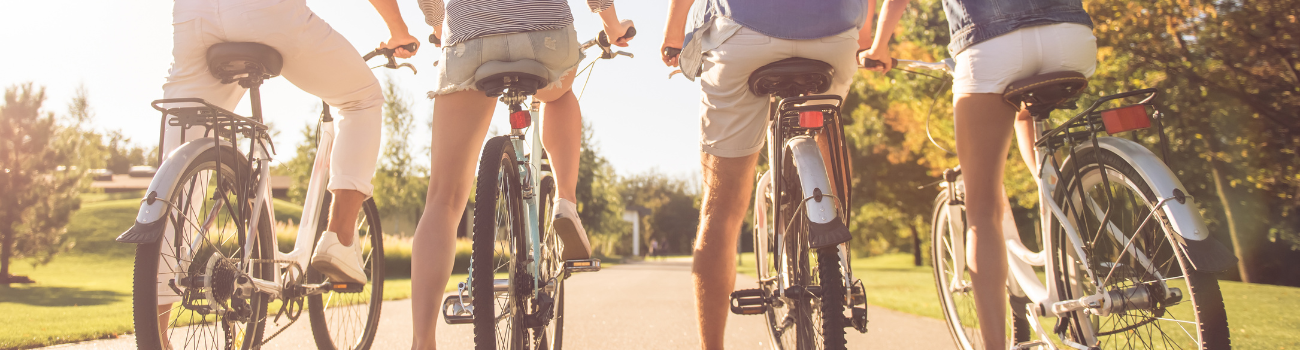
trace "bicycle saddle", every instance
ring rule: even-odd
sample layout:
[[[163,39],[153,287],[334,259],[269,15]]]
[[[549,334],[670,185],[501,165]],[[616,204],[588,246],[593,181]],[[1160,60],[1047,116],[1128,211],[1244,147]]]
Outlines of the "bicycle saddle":
[[[1063,71],[1037,75],[1015,81],[1008,85],[1004,93],[1004,99],[1018,109],[1022,107],[1029,110],[1036,115],[1042,114],[1044,115],[1054,109],[1061,108],[1066,104],[1071,102],[1084,91],[1088,84],[1087,79],[1082,73],[1071,71]]]
[[[750,91],[759,96],[774,95],[783,98],[797,96],[805,93],[814,94],[823,93],[829,89],[834,71],[831,65],[823,61],[794,57],[767,64],[755,70],[748,79]]]
[[[481,65],[475,72],[476,88],[484,93],[489,97],[495,97],[500,95],[507,89],[526,95],[534,95],[538,89],[543,88],[552,81],[544,77],[550,76],[550,71],[540,62],[532,60],[508,61],[490,61]]]
[[[213,45],[207,50],[207,60],[210,73],[225,83],[233,82],[237,76],[244,74],[259,74],[261,79],[271,78],[279,75],[283,66],[283,58],[277,50],[265,44],[249,42],[227,42]]]

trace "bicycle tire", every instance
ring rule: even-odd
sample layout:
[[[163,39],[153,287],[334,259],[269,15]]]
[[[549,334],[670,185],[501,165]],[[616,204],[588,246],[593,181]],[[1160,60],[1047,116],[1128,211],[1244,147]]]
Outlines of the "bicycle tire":
[[[345,349],[365,350],[371,348],[376,334],[382,307],[384,282],[386,271],[382,229],[378,209],[372,197],[363,202],[354,239],[363,244],[364,259],[368,282],[361,291],[353,293],[328,292],[307,297],[308,315],[317,347],[322,350]],[[324,282],[326,276],[308,266],[306,283],[313,284]],[[332,199],[327,192],[320,208],[318,218],[327,218]],[[319,219],[313,242],[319,241],[321,233],[326,232],[328,221]]]
[[[206,150],[197,156],[175,181],[176,185],[166,203],[173,203],[165,218],[166,230],[157,242],[136,245],[133,279],[133,319],[138,349],[162,349],[164,338],[173,345],[169,348],[212,349],[254,349],[260,345],[264,329],[267,301],[264,294],[254,292],[248,299],[233,295],[235,279],[241,271],[251,271],[252,277],[266,279],[274,274],[274,264],[254,263],[251,269],[241,263],[228,261],[242,258],[243,246],[247,241],[247,223],[242,222],[251,210],[247,196],[238,195],[239,189],[249,190],[256,186],[246,183],[252,173],[245,158],[234,149],[223,146]],[[173,303],[169,315],[167,334],[161,333],[158,312],[159,293],[157,285],[162,277],[181,291],[182,303]],[[255,243],[251,260],[272,256],[270,234],[262,234]],[[209,315],[212,301],[241,315],[233,320],[224,313]],[[259,232],[271,233],[271,218],[264,212],[259,221]],[[207,283],[211,290],[200,282],[207,275],[216,276]],[[202,241],[196,234],[198,229],[206,226]],[[213,256],[224,256],[228,263],[211,260]],[[233,213],[233,203],[244,203]],[[186,277],[178,281],[175,277],[182,271]],[[160,263],[165,260],[167,269],[160,270]]]
[[[1162,301],[1146,308],[1138,307],[1105,316],[1087,315],[1082,310],[1068,314],[1068,334],[1073,341],[1102,349],[1165,348],[1228,349],[1230,344],[1226,314],[1217,280],[1212,274],[1195,271],[1177,246],[1176,235],[1160,211],[1141,233],[1135,229],[1159,199],[1150,189],[1143,174],[1117,154],[1107,149],[1089,148],[1077,152],[1062,168],[1063,189],[1053,199],[1066,210],[1077,227],[1090,261],[1080,262],[1066,243],[1060,223],[1054,221],[1053,257],[1057,262],[1058,291],[1064,300],[1080,298],[1097,289],[1079,269],[1089,269],[1099,275],[1115,278],[1115,284],[1102,279],[1103,291],[1134,291],[1141,286],[1151,286],[1147,280],[1162,276],[1171,287],[1187,289],[1184,297],[1167,305]],[[1119,254],[1125,244],[1113,234],[1098,236],[1100,206],[1084,205],[1084,198],[1094,198],[1093,190],[1110,194],[1110,198],[1120,200],[1110,202],[1111,217],[1105,219],[1132,243],[1131,247],[1147,256],[1158,275],[1151,272],[1149,268],[1137,268],[1144,264],[1132,254]],[[1166,320],[1189,315],[1194,319],[1195,335],[1182,328],[1182,324],[1172,325]],[[1165,333],[1162,325],[1170,325]],[[1102,173],[1108,181],[1102,182]],[[1138,233],[1130,237],[1127,232]]]
[[[939,193],[934,202],[931,223],[931,262],[940,307],[944,317],[944,322],[957,348],[967,350],[985,349],[978,325],[978,318],[973,294],[970,288],[969,266],[964,270],[962,280],[968,286],[957,291],[951,286],[953,261],[951,232],[949,223],[950,217],[947,211],[948,193],[951,189],[945,189]],[[1026,308],[1027,298],[1009,294],[1008,321],[1011,344],[1017,344],[1029,341],[1032,334]],[[970,238],[966,237],[963,241],[970,242]],[[965,213],[964,206],[960,213]],[[967,227],[964,223],[960,227]],[[961,234],[965,235],[966,229]]]
[[[835,252],[836,246],[818,250],[815,259],[809,245],[809,227],[803,203],[806,194],[802,192],[799,170],[794,164],[794,154],[786,150],[781,169],[783,184],[779,192],[786,192],[781,196],[783,218],[793,219],[784,235],[786,260],[794,259],[791,285],[802,287],[803,292],[792,301],[798,349],[814,349],[837,350],[846,348],[844,327],[849,323],[844,317],[845,289],[838,253],[823,254],[822,251]],[[817,261],[817,269],[811,269],[813,261]]]
[[[475,348],[479,350],[510,349],[522,349],[526,347],[526,330],[522,325],[525,306],[521,297],[523,291],[531,291],[531,286],[526,286],[519,282],[532,280],[523,271],[526,254],[522,194],[515,151],[508,136],[499,136],[488,140],[481,157],[475,199],[475,219],[470,267],[472,304],[474,308],[473,328]],[[494,292],[495,276],[498,272],[508,274],[506,290],[501,293]],[[498,319],[498,312],[509,312],[510,316]]]
[[[557,350],[562,349],[563,338],[564,282],[566,278],[564,268],[565,261],[561,257],[562,246],[557,236],[548,231],[550,219],[553,215],[553,207],[551,203],[556,194],[556,186],[554,177],[546,176],[540,181],[538,203],[538,231],[543,239],[541,246],[540,261],[540,268],[543,273],[549,272],[555,275],[542,275],[540,280],[555,284],[553,291],[548,294],[541,293],[551,298],[549,308],[550,316],[542,318],[543,325],[533,329],[533,347],[542,350]],[[534,302],[529,304],[529,310],[535,314],[543,313],[548,304]]]
[[[775,277],[768,281],[759,283],[759,288],[764,296],[775,297],[781,293],[783,285],[790,285],[780,272],[786,264],[783,240],[779,230],[774,227],[776,215],[781,215],[779,207],[773,203],[772,190],[772,184],[769,180],[766,185],[756,191],[756,201],[766,201],[765,218],[760,218],[759,213],[755,213],[755,224],[757,228],[761,219],[767,231],[761,232],[756,231],[754,239],[755,265],[760,277],[770,276]],[[796,349],[798,344],[793,332],[782,332],[786,320],[794,321],[787,301],[780,302],[769,302],[768,308],[764,312],[763,316],[768,328],[769,339],[772,343],[770,348],[778,350]],[[765,250],[760,244],[760,240],[767,244]],[[760,254],[768,258],[760,260]]]

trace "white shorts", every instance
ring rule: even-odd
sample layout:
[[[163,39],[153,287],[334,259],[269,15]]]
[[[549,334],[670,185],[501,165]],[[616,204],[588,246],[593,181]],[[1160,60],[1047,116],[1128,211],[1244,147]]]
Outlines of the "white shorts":
[[[792,57],[799,57],[823,61],[834,67],[832,83],[826,94],[845,95],[856,71],[855,53],[857,48],[858,31],[854,29],[833,36],[808,40],[788,40],[770,37],[747,28],[742,28],[716,48],[704,53],[700,76],[701,88],[701,150],[715,156],[729,158],[748,156],[762,150],[766,137],[769,103],[768,96],[756,96],[749,89],[748,78],[756,69],[773,62]]]
[[[1040,74],[1063,71],[1076,71],[1090,77],[1095,70],[1097,59],[1096,39],[1088,26],[1074,23],[1058,23],[1047,25],[1023,28],[970,46],[955,57],[956,69],[954,73],[953,92],[957,94],[984,93],[1003,93],[1007,85],[1017,80]]]

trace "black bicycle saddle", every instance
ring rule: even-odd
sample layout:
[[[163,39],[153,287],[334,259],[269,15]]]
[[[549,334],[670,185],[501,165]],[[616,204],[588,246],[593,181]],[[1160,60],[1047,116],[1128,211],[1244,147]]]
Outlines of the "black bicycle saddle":
[[[283,58],[277,50],[265,44],[250,42],[228,42],[212,45],[207,52],[207,59],[209,70],[214,77],[220,78],[224,84],[234,81],[234,77],[244,74],[259,74],[261,79],[267,79],[280,75],[283,65]]]
[[[774,95],[783,98],[806,94],[817,94],[826,92],[831,85],[834,68],[829,64],[822,61],[797,57],[793,57],[771,63],[759,68],[752,73],[748,81],[751,92],[759,96]]]

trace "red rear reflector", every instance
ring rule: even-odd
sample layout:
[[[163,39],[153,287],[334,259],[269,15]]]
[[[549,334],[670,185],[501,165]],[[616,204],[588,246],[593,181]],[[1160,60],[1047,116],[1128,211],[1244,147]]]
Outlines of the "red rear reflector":
[[[518,111],[510,114],[510,124],[513,129],[523,129],[529,127],[531,124],[531,114],[527,111]]]
[[[1104,111],[1100,112],[1106,129],[1107,133],[1112,134],[1133,130],[1147,128],[1151,126],[1151,122],[1144,105],[1133,105]]]
[[[800,113],[799,123],[801,128],[819,128],[823,126],[824,118],[823,113],[819,111],[804,111]]]

